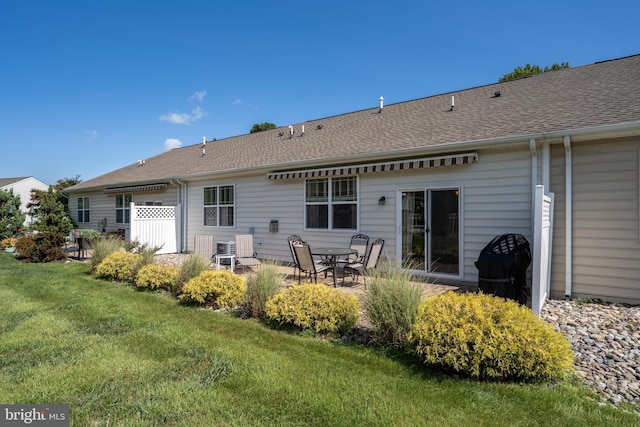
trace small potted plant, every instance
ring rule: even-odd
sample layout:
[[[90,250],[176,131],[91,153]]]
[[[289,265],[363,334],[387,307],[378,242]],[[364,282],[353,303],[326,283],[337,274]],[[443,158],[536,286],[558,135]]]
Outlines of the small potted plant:
[[[1,241],[0,240],[0,245],[5,252],[8,253],[15,253],[15,245],[17,241],[17,239],[13,237],[8,237],[10,238],[6,238]]]

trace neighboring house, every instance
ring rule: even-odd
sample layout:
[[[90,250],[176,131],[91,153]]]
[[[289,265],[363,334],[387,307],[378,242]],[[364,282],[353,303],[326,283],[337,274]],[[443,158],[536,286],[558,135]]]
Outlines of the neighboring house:
[[[25,225],[30,224],[34,219],[26,205],[31,201],[32,189],[47,191],[50,186],[33,177],[20,177],[18,178],[0,178],[0,189],[7,190],[12,189],[14,194],[20,196],[21,204],[20,208],[26,215]]]
[[[181,217],[178,249],[192,251],[196,235],[213,235],[216,241],[233,240],[234,235],[253,232],[258,257],[290,261],[287,235],[299,234],[313,246],[347,246],[351,235],[361,233],[385,240],[384,255],[394,260],[411,260],[413,269],[441,282],[477,283],[478,271],[474,265],[482,248],[497,234],[520,233],[533,243],[533,197],[536,184],[555,194],[551,281],[551,296],[594,297],[640,303],[640,55],[637,55],[384,106],[369,109],[171,150],[68,188],[72,216],[83,227],[98,228],[98,222],[105,219],[109,229],[129,228],[129,203],[179,205]]]

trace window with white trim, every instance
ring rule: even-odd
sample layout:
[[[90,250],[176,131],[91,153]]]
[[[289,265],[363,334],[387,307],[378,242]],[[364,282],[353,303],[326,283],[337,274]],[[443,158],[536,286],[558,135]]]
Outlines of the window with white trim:
[[[204,225],[209,226],[230,227],[234,226],[235,200],[235,193],[233,185],[204,187]]]
[[[86,196],[84,197],[78,197],[77,202],[78,223],[90,223],[90,197]]]
[[[162,206],[163,204],[162,200],[146,200],[148,201],[144,201],[144,206]]]
[[[116,197],[116,224],[126,224],[130,223],[130,204],[132,201],[132,193],[126,193],[124,194],[118,194],[114,197]]]
[[[305,227],[311,229],[348,229],[357,230],[358,204],[357,176],[351,176],[347,177],[317,178],[305,180]]]

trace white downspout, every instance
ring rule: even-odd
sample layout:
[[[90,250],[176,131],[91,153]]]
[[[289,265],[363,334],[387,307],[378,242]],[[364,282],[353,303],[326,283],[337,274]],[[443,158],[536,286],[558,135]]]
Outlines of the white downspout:
[[[531,169],[532,167],[531,176],[531,180],[532,188],[531,195],[532,193],[531,216],[532,219],[531,224],[531,234],[532,238],[535,234],[534,223],[533,219],[535,214],[535,209],[536,189],[538,177],[538,160],[536,147],[536,143],[535,139],[530,139],[530,149],[532,158]]]
[[[188,229],[187,226],[187,206],[188,198],[186,189],[187,185],[186,183],[179,179],[175,182],[181,186],[181,213],[182,239],[182,251],[184,252],[188,250],[187,241],[188,243],[187,234]]]
[[[565,268],[565,297],[571,297],[572,289],[572,160],[571,153],[570,136],[564,136],[565,160],[565,192],[566,196],[565,217],[565,233],[566,237],[565,244],[566,249]]]

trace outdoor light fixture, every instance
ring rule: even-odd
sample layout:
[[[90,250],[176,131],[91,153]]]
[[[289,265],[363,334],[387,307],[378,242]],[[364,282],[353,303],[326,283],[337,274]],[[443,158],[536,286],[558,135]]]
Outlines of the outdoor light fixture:
[[[14,210],[12,206],[10,206],[8,210],[8,214],[11,215],[15,214],[14,213]]]
[[[386,198],[387,197],[383,196],[378,200],[379,205],[381,206],[386,204]]]

